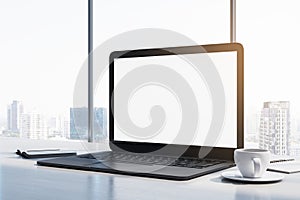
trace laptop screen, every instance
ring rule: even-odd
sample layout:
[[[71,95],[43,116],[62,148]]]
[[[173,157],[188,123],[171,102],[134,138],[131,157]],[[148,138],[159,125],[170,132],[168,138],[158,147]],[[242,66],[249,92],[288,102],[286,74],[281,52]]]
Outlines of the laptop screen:
[[[123,98],[115,98],[123,96],[114,94],[114,117],[119,120],[114,120],[114,141],[157,143],[232,148],[237,148],[237,59],[237,51],[225,51],[223,52],[194,53],[181,55],[167,55],[115,58],[114,61],[114,92],[128,92]],[[184,121],[196,121],[197,125],[194,133],[184,133],[190,140],[181,139],[176,138],[182,127]],[[215,91],[211,85],[215,81],[208,81],[206,76],[211,68],[214,68],[217,77],[220,81],[222,91]],[[139,129],[127,129],[121,126],[129,121],[136,127],[150,131],[147,135],[137,130]],[[215,119],[214,115],[221,115],[220,128],[214,131],[212,124]],[[126,107],[122,112],[127,111],[125,115],[118,110],[115,105],[122,105]],[[217,101],[214,101],[214,92],[222,93],[218,97]],[[163,84],[158,82],[155,76],[164,78]],[[217,110],[223,106],[215,106],[216,102],[223,105],[224,109]],[[190,115],[186,111],[185,106],[190,106]],[[197,60],[197,66],[190,60]],[[183,101],[192,103],[189,105],[182,103]],[[115,90],[116,88],[121,86],[122,90]],[[156,126],[161,126],[151,129],[150,126]],[[123,119],[126,115],[130,119]],[[155,71],[147,70],[153,68]],[[154,77],[152,82],[150,76]],[[172,82],[173,86],[168,86]],[[129,83],[123,82],[127,80]]]

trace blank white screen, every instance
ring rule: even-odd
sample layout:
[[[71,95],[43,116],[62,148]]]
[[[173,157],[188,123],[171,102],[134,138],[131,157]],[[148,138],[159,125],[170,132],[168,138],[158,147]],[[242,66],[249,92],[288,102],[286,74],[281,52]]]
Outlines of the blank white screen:
[[[124,58],[114,59],[114,85],[116,86],[121,79],[129,72],[141,66],[155,64],[166,66],[171,68],[180,74],[188,83],[191,87],[196,97],[198,105],[199,119],[198,128],[192,143],[188,144],[177,142],[176,144],[204,146],[211,146],[237,148],[237,52],[232,52],[226,52],[190,54],[183,56],[192,58],[194,56],[202,58],[204,62],[208,55],[213,62],[218,72],[223,83],[225,95],[225,119],[218,140],[211,143],[205,143],[205,138],[209,136],[208,131],[212,118],[212,111],[213,107],[209,90],[203,78],[196,73],[194,68],[185,60],[176,55],[144,57]],[[129,115],[133,123],[138,126],[144,127],[152,123],[149,117],[150,108],[157,104],[164,108],[166,115],[166,123],[163,130],[159,134],[149,138],[136,138],[124,133],[115,122],[114,126],[114,139],[120,141],[144,142],[173,144],[173,141],[177,134],[180,127],[181,119],[181,108],[176,95],[164,88],[154,84],[155,85],[148,85],[132,93],[131,99],[128,102],[128,109]],[[114,99],[114,104],[118,103],[119,99]]]

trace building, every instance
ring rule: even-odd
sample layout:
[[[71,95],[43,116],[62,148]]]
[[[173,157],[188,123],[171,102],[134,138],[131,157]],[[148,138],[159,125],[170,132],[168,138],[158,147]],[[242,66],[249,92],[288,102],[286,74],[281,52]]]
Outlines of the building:
[[[104,108],[95,108],[94,111],[94,117],[95,115],[94,124],[94,140],[96,141],[100,141],[107,138],[107,110]]]
[[[258,144],[259,133],[260,119],[260,112],[256,112],[258,113],[252,113],[248,115],[246,119],[245,130],[246,130],[245,137],[245,141],[247,141],[247,145],[249,143],[254,143]]]
[[[23,113],[21,117],[21,121],[20,136],[22,138],[30,138],[30,124],[31,126],[30,119],[30,115],[28,114]]]
[[[276,102],[265,102],[263,108],[261,112],[260,122],[259,137],[259,147],[262,149],[267,149],[272,153],[278,155],[284,155],[289,154],[290,130],[290,106],[288,101],[280,101]]]
[[[67,139],[70,139],[70,121],[65,119],[64,122],[64,124],[63,137]]]
[[[76,139],[87,140],[88,138],[88,108],[82,107],[80,108],[70,108],[70,139]]]
[[[51,138],[65,138],[64,135],[64,117],[59,115],[56,116],[52,117],[51,116],[48,120],[48,137]]]
[[[88,108],[84,107],[79,107],[81,108],[70,108],[70,139],[74,139],[87,140],[88,138]],[[99,141],[107,138],[107,113],[105,108],[94,108],[94,139],[95,141]]]
[[[35,112],[31,112],[30,114],[23,114],[21,118],[21,126],[20,137],[24,138],[37,139],[46,139],[48,138],[47,129],[47,125],[46,121],[43,116],[39,113]]]
[[[21,116],[22,115],[24,111],[22,103],[19,101],[14,100],[12,103],[13,104],[8,105],[7,110],[7,130],[14,133],[18,133],[20,132],[20,128]]]

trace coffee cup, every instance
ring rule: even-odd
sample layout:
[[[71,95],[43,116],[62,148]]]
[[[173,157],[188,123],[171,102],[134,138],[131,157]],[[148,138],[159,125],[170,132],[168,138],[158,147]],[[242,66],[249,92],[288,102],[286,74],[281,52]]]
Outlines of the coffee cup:
[[[270,153],[268,150],[258,149],[236,149],[234,153],[234,159],[235,163],[237,166],[243,177],[250,178],[257,178],[262,177],[264,173],[265,173],[270,162]]]

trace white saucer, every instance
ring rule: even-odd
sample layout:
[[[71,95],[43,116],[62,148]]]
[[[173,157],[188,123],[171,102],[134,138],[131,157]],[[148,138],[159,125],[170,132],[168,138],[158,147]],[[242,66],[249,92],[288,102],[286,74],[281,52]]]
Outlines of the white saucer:
[[[259,183],[277,182],[282,180],[284,177],[283,175],[278,173],[270,172],[266,171],[262,178],[249,178],[243,177],[239,171],[237,170],[234,171],[228,171],[224,172],[221,174],[224,178],[236,181],[246,182]]]

